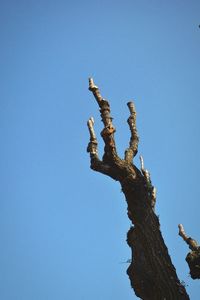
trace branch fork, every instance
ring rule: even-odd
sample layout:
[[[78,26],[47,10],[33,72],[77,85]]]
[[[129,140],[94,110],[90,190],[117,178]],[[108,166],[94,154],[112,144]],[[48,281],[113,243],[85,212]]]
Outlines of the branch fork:
[[[130,115],[127,121],[128,123],[131,135],[130,137],[129,146],[126,150],[123,159],[118,156],[114,136],[116,130],[112,123],[113,119],[110,115],[110,107],[109,102],[102,97],[98,87],[91,77],[89,80],[89,89],[92,93],[98,104],[104,127],[101,133],[105,146],[102,160],[98,158],[97,140],[94,128],[94,119],[90,118],[87,123],[90,136],[90,141],[87,149],[90,154],[91,169],[104,174],[120,182],[127,204],[127,213],[132,225],[127,235],[127,242],[131,249],[132,253],[132,259],[127,271],[131,284],[135,292],[136,296],[144,300],[158,300],[163,299],[190,300],[184,287],[181,283],[177,276],[176,271],[172,263],[160,231],[160,225],[158,216],[154,212],[156,197],[156,189],[151,182],[150,174],[145,168],[142,156],[140,157],[141,167],[141,171],[134,165],[133,160],[137,153],[139,140],[136,124],[136,110],[133,102],[128,102],[128,106]]]

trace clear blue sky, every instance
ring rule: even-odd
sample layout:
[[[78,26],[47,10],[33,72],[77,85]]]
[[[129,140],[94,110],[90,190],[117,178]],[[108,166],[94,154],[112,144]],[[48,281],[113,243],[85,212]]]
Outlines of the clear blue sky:
[[[138,127],[140,138],[139,153],[144,156],[146,168],[150,170],[153,182],[158,191],[156,212],[160,215],[162,232],[179,276],[188,285],[187,290],[193,300],[199,300],[200,282],[193,282],[188,275],[189,271],[184,258],[189,250],[178,235],[177,223],[183,223],[188,234],[200,242],[199,195],[200,144],[199,140],[200,118],[200,16],[200,2],[181,0],[172,1],[148,0],[102,1],[0,0],[0,35],[1,39],[0,58],[0,135],[1,139],[0,158],[0,236],[1,240],[0,255],[0,300],[108,300],[137,299],[132,292],[126,272],[127,264],[120,263],[130,258],[130,251],[126,243],[126,234],[130,225],[126,213],[126,204],[118,183],[89,169],[89,159],[86,149],[89,138],[86,123],[91,114],[96,120],[96,133],[102,128],[96,104],[88,90],[88,77],[93,75],[104,96],[110,100],[114,122],[117,129],[116,139],[120,156],[128,144],[129,134],[127,122],[128,113],[126,103],[131,99],[135,100],[138,116]],[[103,146],[101,142],[99,148],[101,153]]]

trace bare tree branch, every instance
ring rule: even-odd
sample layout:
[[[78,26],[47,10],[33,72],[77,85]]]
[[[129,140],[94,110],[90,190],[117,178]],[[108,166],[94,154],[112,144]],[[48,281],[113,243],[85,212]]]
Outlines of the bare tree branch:
[[[189,246],[189,247],[192,251],[187,254],[186,259],[187,262],[190,269],[190,274],[193,280],[194,279],[200,279],[200,247],[197,242],[197,241],[192,238],[187,236],[185,232],[184,228],[182,224],[179,224],[178,226],[179,230],[179,234],[183,239]]]
[[[143,159],[141,156],[141,172],[132,162],[133,158],[137,153],[139,139],[136,126],[136,113],[135,108],[132,102],[127,103],[131,114],[128,120],[131,133],[129,147],[125,153],[125,160],[120,159],[117,154],[114,136],[115,129],[112,123],[112,119],[110,115],[110,107],[108,101],[104,100],[101,95],[98,88],[90,77],[89,84],[89,89],[93,94],[99,106],[104,128],[101,134],[105,144],[103,160],[99,161],[97,150],[97,141],[93,126],[93,119],[89,120],[88,125],[90,136],[90,142],[88,146],[88,151],[90,152],[91,168],[97,171],[107,175],[120,182],[122,190],[125,196],[127,204],[127,213],[129,218],[134,226],[128,231],[127,238],[127,242],[131,249],[132,253],[132,259],[127,271],[132,287],[138,297],[144,300],[189,300],[186,290],[179,280],[165,244],[161,233],[159,219],[154,210],[156,195],[156,190],[151,181],[150,174],[145,168]]]
[[[115,180],[118,180],[117,176],[115,174],[109,165],[99,159],[98,154],[98,144],[96,136],[94,129],[94,120],[92,116],[88,121],[87,124],[89,130],[90,136],[90,141],[87,148],[87,152],[89,152],[90,153],[91,169],[109,176]]]
[[[87,152],[91,153],[90,154],[91,168],[96,171],[100,172],[106,175],[110,176],[110,167],[102,162],[99,158],[98,155],[98,144],[96,136],[94,129],[94,120],[92,116],[88,121],[87,124],[89,130],[90,136],[90,141],[87,148]]]
[[[94,83],[93,78],[89,78],[89,89],[93,94],[95,98],[96,99],[99,106],[100,106],[100,104],[103,99],[98,88]]]
[[[88,121],[87,124],[89,130],[90,136],[90,142],[88,146],[87,151],[96,156],[97,158],[98,156],[98,150],[97,148],[98,144],[95,133],[94,129],[93,125],[94,127],[94,120],[92,116]]]
[[[101,135],[104,141],[105,145],[104,152],[103,161],[108,161],[112,160],[113,163],[116,163],[116,158],[118,158],[116,147],[115,143],[114,134],[116,130],[112,123],[112,118],[110,115],[110,106],[108,102],[102,97],[98,88],[94,83],[93,79],[89,77],[89,89],[93,94],[100,108],[101,118],[102,116],[102,122],[104,123],[104,127],[101,133]]]
[[[138,150],[139,136],[138,138],[136,123],[136,112],[135,107],[133,102],[129,102],[127,103],[130,113],[130,115],[127,121],[128,122],[131,133],[131,136],[129,144],[129,148],[126,149],[125,154],[125,159],[128,163],[132,162],[134,156],[137,154]]]
[[[182,224],[180,224],[178,225],[179,229],[179,234],[183,239],[189,246],[190,249],[195,251],[196,250],[200,247],[199,246],[197,242],[198,241],[196,241],[190,237],[187,236],[184,230],[184,228]]]

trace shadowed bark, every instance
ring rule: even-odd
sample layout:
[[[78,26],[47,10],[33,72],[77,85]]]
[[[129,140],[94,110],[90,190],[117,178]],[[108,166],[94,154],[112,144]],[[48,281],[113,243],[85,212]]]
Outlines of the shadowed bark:
[[[178,225],[179,229],[179,234],[188,245],[191,250],[187,255],[186,258],[190,271],[190,276],[191,274],[192,279],[200,279],[200,247],[197,242],[192,238],[187,236],[185,232],[182,224],[180,224]]]
[[[132,287],[139,298],[146,300],[184,300],[189,298],[185,289],[178,278],[162,236],[160,229],[159,219],[154,211],[156,196],[156,189],[152,184],[149,172],[144,168],[144,160],[140,156],[141,166],[141,170],[136,167],[133,160],[138,151],[138,145],[139,139],[136,126],[136,111],[133,102],[127,103],[130,113],[128,122],[131,134],[129,146],[125,151],[124,160],[118,156],[114,137],[115,129],[112,123],[112,118],[110,115],[110,106],[107,100],[103,99],[98,88],[90,77],[89,82],[89,89],[93,94],[100,108],[100,112],[104,127],[101,133],[105,145],[103,157],[101,161],[98,156],[97,141],[94,129],[94,122],[93,118],[89,118],[88,125],[90,136],[90,140],[87,150],[90,154],[91,168],[94,170],[109,176],[120,183],[121,187],[126,199],[127,205],[127,214],[132,223],[131,227],[127,234],[127,242],[131,249],[132,253],[132,259],[127,271]]]

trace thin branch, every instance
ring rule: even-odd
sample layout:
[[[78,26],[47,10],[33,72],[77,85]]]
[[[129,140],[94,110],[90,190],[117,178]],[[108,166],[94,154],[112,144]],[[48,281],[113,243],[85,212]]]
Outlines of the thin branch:
[[[190,237],[187,236],[184,230],[184,228],[182,224],[180,224],[178,225],[179,229],[179,234],[188,245],[191,250],[187,255],[186,258],[186,260],[188,264],[190,270],[190,274],[192,279],[200,279],[200,247],[196,241]]]
[[[190,237],[187,236],[185,232],[184,228],[182,224],[179,224],[178,226],[179,230],[179,234],[183,239],[189,246],[190,249],[194,251],[199,249],[199,245],[198,245],[197,241],[196,241]]]
[[[90,141],[87,148],[87,152],[88,152],[92,155],[96,156],[98,159],[98,150],[97,148],[98,144],[95,133],[94,128],[94,118],[92,117],[88,120],[87,125],[89,130],[90,136]]]
[[[129,102],[127,103],[130,113],[130,115],[127,121],[128,122],[131,133],[131,136],[129,144],[129,148],[126,149],[125,154],[125,160],[129,163],[131,163],[133,159],[133,157],[135,157],[138,151],[138,149],[139,137],[137,133],[136,122],[136,112],[135,107],[133,102]]]
[[[93,79],[94,78],[89,78],[89,89],[93,94],[99,105],[100,107],[100,104],[103,99],[98,88],[99,87],[95,85]]]
[[[98,144],[96,136],[94,129],[94,118],[92,117],[88,120],[87,125],[89,130],[90,136],[90,141],[87,148],[87,152],[91,153],[90,154],[91,169],[92,169],[99,172],[109,176],[116,180],[117,180],[116,176],[113,173],[111,167],[100,160],[98,156]]]

